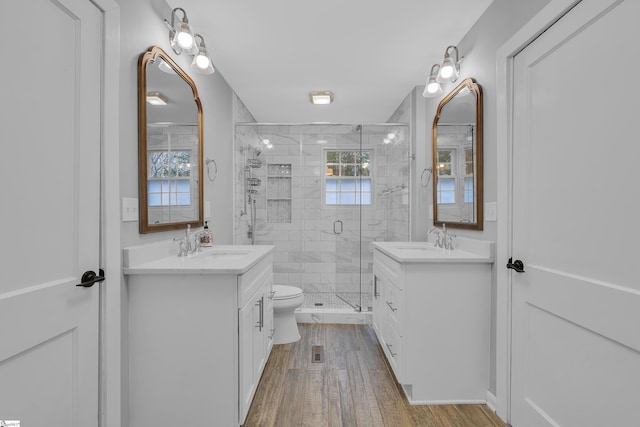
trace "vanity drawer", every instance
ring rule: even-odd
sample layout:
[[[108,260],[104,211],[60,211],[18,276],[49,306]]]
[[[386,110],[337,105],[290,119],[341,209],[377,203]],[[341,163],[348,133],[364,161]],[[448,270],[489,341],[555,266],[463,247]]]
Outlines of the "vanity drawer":
[[[238,276],[238,306],[243,307],[252,297],[262,284],[270,278],[272,274],[272,256],[267,256],[256,265],[244,274]]]
[[[390,365],[399,383],[403,383],[405,381],[404,377],[402,357],[403,357],[403,351],[402,338],[397,333],[393,327],[388,328],[387,339],[385,343],[385,352]]]
[[[378,250],[374,250],[374,266],[377,266],[382,273],[386,275],[390,282],[399,289],[403,289],[402,270],[402,265],[390,257],[383,253]]]
[[[405,313],[404,292],[390,285],[385,293],[385,298],[384,302],[387,309],[389,324],[394,327],[400,336],[404,335],[404,320]]]

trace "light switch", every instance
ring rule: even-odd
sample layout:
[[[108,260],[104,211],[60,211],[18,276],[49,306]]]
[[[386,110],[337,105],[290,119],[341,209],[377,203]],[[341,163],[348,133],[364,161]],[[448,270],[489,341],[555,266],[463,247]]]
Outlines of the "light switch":
[[[211,208],[210,201],[205,201],[204,209],[205,211],[204,213],[205,219],[210,219],[211,217]]]
[[[122,197],[122,222],[134,221],[138,221],[139,217],[138,212],[138,199],[134,198],[126,198]]]
[[[493,222],[497,221],[497,203],[495,202],[488,202],[486,203],[485,204],[485,210],[484,215],[485,221]]]

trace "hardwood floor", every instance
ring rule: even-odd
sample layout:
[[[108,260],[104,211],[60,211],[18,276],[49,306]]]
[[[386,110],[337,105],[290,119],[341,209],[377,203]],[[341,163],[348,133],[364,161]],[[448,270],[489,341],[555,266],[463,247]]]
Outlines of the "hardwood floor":
[[[301,340],[295,343],[275,346],[268,361],[244,426],[249,427],[347,426],[432,427],[505,427],[504,423],[486,405],[449,405],[419,406],[409,405],[389,368],[373,331],[366,325],[300,324]],[[324,360],[320,363],[312,362],[312,346],[324,346]]]

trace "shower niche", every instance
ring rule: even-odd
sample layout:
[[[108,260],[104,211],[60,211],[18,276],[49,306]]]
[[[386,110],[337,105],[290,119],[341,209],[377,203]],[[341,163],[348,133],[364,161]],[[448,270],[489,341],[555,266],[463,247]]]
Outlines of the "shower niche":
[[[291,164],[267,164],[267,223],[291,223],[292,213],[292,178],[291,174],[292,170]]]
[[[303,289],[306,298],[301,312],[312,317],[313,321],[328,321],[327,313],[349,314],[343,318],[363,319],[365,316],[350,316],[355,312],[366,313],[371,310],[373,279],[372,269],[373,257],[369,243],[373,241],[407,241],[409,237],[409,127],[404,124],[360,125],[315,124],[299,125],[246,123],[236,124],[234,159],[235,174],[234,243],[239,244],[274,244],[274,284],[295,286]],[[252,167],[251,159],[260,159],[261,167]],[[261,184],[253,186],[247,179],[257,179]]]

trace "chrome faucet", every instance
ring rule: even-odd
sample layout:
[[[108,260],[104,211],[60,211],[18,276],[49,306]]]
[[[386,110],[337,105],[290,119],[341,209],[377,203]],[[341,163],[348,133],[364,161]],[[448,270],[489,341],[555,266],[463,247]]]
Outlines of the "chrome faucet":
[[[200,241],[199,237],[202,232],[191,232],[191,225],[187,223],[187,227],[185,231],[185,235],[183,239],[179,239],[179,245],[178,257],[182,257],[187,256],[190,254],[198,254],[200,247]],[[173,239],[177,241],[178,239]]]
[[[453,238],[456,235],[449,234],[447,231],[445,222],[444,224],[443,222],[442,229],[434,226],[428,230],[428,235],[433,233],[437,233],[436,241],[434,242],[434,246],[448,250],[454,250],[453,243]]]
[[[188,251],[187,251],[185,239],[178,239],[174,238],[174,241],[178,241],[179,245],[179,248],[177,256],[180,257],[184,257],[188,255]]]

